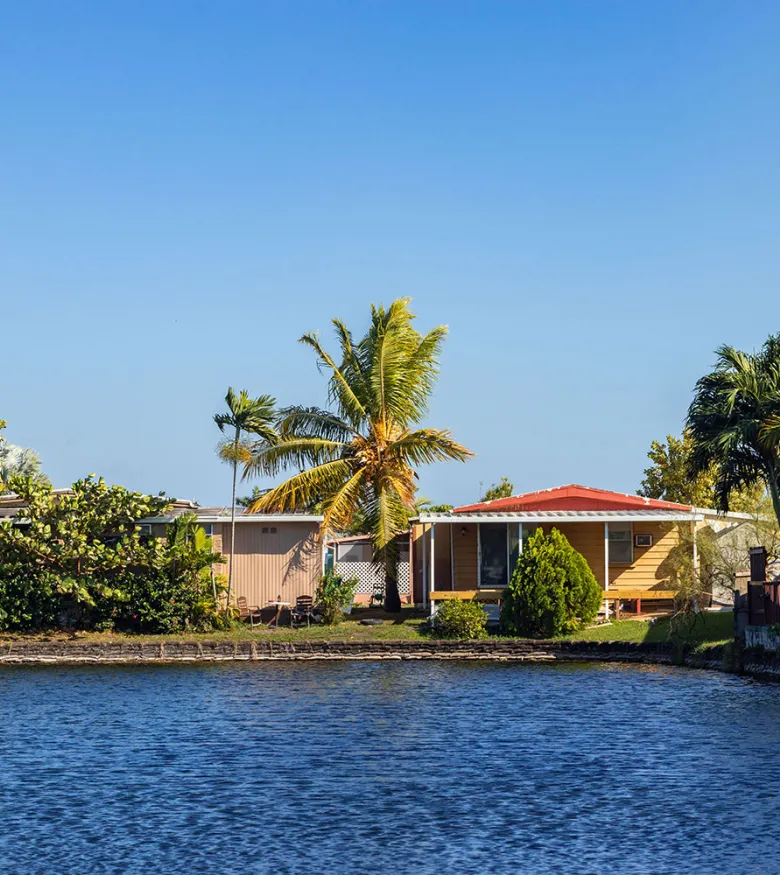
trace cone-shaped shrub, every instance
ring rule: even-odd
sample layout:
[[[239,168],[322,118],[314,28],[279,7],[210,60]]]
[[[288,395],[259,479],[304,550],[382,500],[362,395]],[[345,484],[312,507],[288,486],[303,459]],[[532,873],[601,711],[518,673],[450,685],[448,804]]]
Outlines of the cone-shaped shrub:
[[[537,637],[549,637],[570,633],[596,617],[602,598],[602,591],[584,557],[572,547],[566,537],[555,528],[547,535],[539,528],[525,543],[506,593],[501,616],[502,626],[507,634]]]

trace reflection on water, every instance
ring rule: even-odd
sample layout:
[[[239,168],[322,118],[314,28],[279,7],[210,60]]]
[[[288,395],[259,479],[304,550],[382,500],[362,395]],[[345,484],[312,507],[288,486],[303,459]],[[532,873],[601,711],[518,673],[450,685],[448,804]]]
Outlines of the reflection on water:
[[[780,872],[774,836],[780,808],[780,688],[711,673],[637,667],[468,663],[336,663],[329,662],[126,667],[0,667],[1,802],[0,854],[3,873],[267,872],[280,873],[579,873]]]

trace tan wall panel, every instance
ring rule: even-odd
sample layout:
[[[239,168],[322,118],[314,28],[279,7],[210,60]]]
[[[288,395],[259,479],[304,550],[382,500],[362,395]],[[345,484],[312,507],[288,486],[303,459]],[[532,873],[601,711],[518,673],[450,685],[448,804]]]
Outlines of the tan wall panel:
[[[302,522],[280,523],[252,523],[236,524],[233,588],[236,597],[245,596],[250,606],[264,607],[269,601],[278,600],[294,603],[298,595],[314,595],[318,579],[322,572],[322,549],[317,540],[318,524]],[[230,527],[226,524],[213,529],[214,546],[227,557],[230,546]],[[227,566],[215,566],[215,573],[227,573]],[[264,528],[276,528],[276,533],[262,533]]]

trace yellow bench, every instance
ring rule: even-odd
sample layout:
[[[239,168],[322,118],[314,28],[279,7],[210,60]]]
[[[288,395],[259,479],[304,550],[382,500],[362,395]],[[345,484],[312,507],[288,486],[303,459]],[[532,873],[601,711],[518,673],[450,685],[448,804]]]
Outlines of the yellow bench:
[[[455,590],[435,590],[430,592],[430,601],[463,600],[471,600],[476,599],[480,601],[489,601],[502,600],[506,589],[502,589]]]

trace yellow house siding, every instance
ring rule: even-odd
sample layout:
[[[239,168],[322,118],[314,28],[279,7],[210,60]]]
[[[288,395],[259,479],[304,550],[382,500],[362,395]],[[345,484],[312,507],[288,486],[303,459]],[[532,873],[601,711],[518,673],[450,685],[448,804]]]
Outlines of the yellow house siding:
[[[671,550],[678,542],[677,530],[673,524],[663,523],[643,523],[634,523],[634,534],[652,534],[654,544],[648,548],[634,547],[634,562],[630,565],[610,565],[610,586],[628,589],[668,589],[668,576],[662,567]]]

